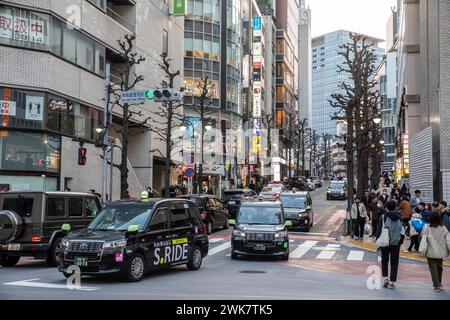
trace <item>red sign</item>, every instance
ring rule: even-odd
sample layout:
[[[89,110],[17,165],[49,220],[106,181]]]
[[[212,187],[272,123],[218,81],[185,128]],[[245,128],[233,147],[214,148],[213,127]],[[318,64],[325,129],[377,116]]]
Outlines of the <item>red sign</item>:
[[[254,165],[250,164],[252,165],[249,165],[249,172],[252,172],[253,174],[254,170]]]

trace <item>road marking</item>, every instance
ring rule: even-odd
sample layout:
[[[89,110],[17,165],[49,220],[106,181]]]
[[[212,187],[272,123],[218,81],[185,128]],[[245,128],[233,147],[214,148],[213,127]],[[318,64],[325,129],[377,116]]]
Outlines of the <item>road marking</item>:
[[[306,241],[300,245],[294,250],[290,253],[290,258],[298,259],[300,258],[309,251],[312,247],[318,243],[318,241]]]
[[[319,233],[303,232],[293,232],[289,231],[289,234],[296,235],[302,235],[319,236],[327,236],[330,234],[326,233]]]
[[[291,239],[290,238],[289,243],[293,243],[294,241],[295,240]]]
[[[347,258],[347,260],[352,261],[362,261],[364,256],[364,251],[355,250],[351,250],[348,255]]]
[[[231,242],[228,242],[221,244],[213,248],[208,252],[208,256],[213,255],[219,252],[227,249],[231,247]]]
[[[31,279],[14,282],[6,283],[3,284],[7,285],[11,285],[29,287],[45,288],[58,289],[63,289],[72,290],[66,284],[62,285],[63,284],[52,284],[50,283],[34,282],[41,279],[42,278],[34,278],[36,279]],[[73,286],[74,291],[75,290],[90,291],[98,290],[100,288],[96,287],[78,287]]]
[[[232,256],[231,255],[231,254],[227,254],[226,257]]]
[[[210,238],[209,241],[211,243],[216,243],[221,241],[225,239],[223,238]]]
[[[339,248],[340,246],[340,244],[328,244],[327,247]]]
[[[331,260],[335,253],[335,251],[321,251],[317,257],[316,258],[316,259]]]

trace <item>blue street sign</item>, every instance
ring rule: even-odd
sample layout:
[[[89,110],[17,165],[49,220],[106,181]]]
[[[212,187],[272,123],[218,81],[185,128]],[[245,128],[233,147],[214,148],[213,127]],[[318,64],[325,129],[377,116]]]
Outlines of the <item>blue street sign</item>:
[[[186,176],[190,178],[194,176],[194,172],[193,168],[187,168],[184,173],[185,173]]]
[[[256,30],[261,30],[262,28],[262,21],[261,17],[254,17],[253,20],[253,29]]]

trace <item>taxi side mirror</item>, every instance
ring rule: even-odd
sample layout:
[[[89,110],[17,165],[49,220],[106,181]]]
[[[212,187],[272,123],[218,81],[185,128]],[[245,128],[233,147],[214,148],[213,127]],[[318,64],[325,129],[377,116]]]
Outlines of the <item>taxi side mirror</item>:
[[[65,233],[69,233],[71,228],[70,225],[71,224],[63,224],[61,228],[62,232]]]
[[[139,230],[139,226],[137,225],[130,225],[127,230],[128,233],[137,233]]]
[[[292,227],[293,223],[292,225],[292,221],[288,220],[285,221],[285,226],[288,227]]]
[[[228,222],[229,225],[233,225],[233,227],[236,223],[235,219],[229,219]]]
[[[313,208],[311,206],[307,206],[306,209],[307,210],[311,210]]]

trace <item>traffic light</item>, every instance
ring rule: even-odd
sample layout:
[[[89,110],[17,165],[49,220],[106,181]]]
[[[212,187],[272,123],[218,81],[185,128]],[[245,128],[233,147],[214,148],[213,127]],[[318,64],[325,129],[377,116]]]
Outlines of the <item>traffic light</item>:
[[[157,102],[180,101],[182,99],[182,95],[179,91],[172,88],[166,88],[162,89],[149,90],[147,91],[152,91],[154,99],[155,102]]]
[[[155,97],[154,90],[150,89],[145,92],[145,97],[149,100],[153,100]]]
[[[86,152],[87,152],[86,148],[80,147],[78,150],[78,165],[85,165],[86,163]]]

